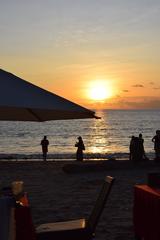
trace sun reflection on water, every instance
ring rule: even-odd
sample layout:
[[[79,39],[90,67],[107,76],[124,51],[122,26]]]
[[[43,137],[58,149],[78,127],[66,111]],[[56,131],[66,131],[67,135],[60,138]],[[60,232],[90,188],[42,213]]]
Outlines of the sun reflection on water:
[[[117,152],[119,152],[119,147],[121,144],[121,139],[119,139],[119,144],[117,144],[118,139],[114,137],[118,137],[118,133],[117,129],[112,129],[112,123],[111,121],[104,112],[104,111],[99,110],[97,111],[96,112],[97,116],[100,116],[101,118],[102,119],[95,120],[94,123],[92,121],[92,126],[90,129],[90,133],[88,136],[87,143],[88,141],[87,153],[102,154],[107,154]]]
[[[96,112],[97,116],[100,116],[101,118],[102,119],[95,120],[91,129],[90,135],[88,136],[88,140],[89,146],[87,150],[87,152],[92,153],[104,153],[108,152],[106,131],[108,123],[107,124],[107,119],[104,119],[104,116],[103,111],[100,110]]]

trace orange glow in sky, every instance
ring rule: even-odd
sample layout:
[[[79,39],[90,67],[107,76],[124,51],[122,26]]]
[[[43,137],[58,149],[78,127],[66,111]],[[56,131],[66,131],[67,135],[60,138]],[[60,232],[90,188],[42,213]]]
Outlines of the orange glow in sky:
[[[0,68],[12,73],[34,84],[63,97],[89,108],[130,109],[160,108],[160,69],[159,65],[160,59],[159,47],[160,39],[160,30],[159,26],[160,20],[160,1],[156,0],[149,1],[129,0],[114,1],[82,0],[77,1],[69,0],[57,0],[53,1],[47,0],[21,1],[15,0],[13,1],[2,1],[0,9],[0,27],[1,31],[0,46]]]

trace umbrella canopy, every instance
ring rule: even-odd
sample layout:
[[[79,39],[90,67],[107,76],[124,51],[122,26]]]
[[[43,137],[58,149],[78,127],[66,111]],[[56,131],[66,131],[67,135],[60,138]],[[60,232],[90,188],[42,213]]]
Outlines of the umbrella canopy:
[[[0,69],[0,120],[25,121],[41,121],[56,120],[71,119],[92,118],[96,118],[93,112],[83,107],[68,100],[32,84],[10,73]]]

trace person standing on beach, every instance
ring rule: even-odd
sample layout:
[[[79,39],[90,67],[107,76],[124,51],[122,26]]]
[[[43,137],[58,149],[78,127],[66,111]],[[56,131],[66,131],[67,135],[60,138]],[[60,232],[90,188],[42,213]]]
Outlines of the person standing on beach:
[[[134,162],[141,162],[143,160],[144,152],[144,148],[143,143],[144,141],[142,137],[142,134],[139,134],[139,137],[132,136],[130,143],[129,150],[130,148],[130,158],[128,158]]]
[[[46,161],[47,157],[48,148],[49,142],[47,138],[47,136],[43,136],[45,137],[41,140],[42,151],[43,155],[43,160]]]
[[[140,132],[139,137],[140,147],[140,151],[142,158],[142,160],[147,160],[147,158],[145,154],[144,145],[144,140],[142,135]]]
[[[76,139],[78,139],[78,142],[76,142],[75,147],[77,147],[76,157],[77,161],[83,161],[83,150],[85,150],[85,147],[81,136],[80,136]]]
[[[134,142],[135,136],[132,136],[131,139],[129,147],[129,160],[133,160],[134,144]]]
[[[160,130],[158,130],[157,129],[156,134],[152,139],[152,142],[154,142],[155,158],[155,161],[158,161],[159,163],[160,159]]]

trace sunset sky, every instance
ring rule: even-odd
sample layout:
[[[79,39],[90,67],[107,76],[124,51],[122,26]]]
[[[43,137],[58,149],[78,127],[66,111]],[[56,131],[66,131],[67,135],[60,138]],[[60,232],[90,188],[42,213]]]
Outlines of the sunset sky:
[[[116,109],[141,108],[160,108],[160,0],[46,0],[0,0],[0,68],[10,72],[26,80],[64,97],[90,108],[112,108]]]

